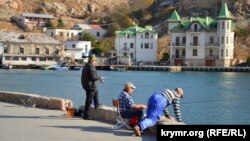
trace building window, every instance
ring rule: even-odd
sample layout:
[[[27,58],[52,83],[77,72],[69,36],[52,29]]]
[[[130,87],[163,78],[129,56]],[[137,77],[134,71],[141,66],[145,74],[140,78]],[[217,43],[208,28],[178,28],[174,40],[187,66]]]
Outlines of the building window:
[[[80,37],[82,37],[83,33],[79,32],[78,35]]]
[[[75,48],[76,47],[75,44],[72,44],[72,48]]]
[[[127,34],[127,38],[130,38],[130,34]]]
[[[100,37],[100,32],[97,32],[96,35],[98,37]]]
[[[222,29],[226,28],[225,27],[225,22],[223,20],[222,25]]]
[[[229,42],[229,37],[227,35],[226,40],[226,44],[230,43]]]
[[[209,40],[209,41],[212,45],[214,42],[212,35]]]
[[[143,35],[141,35],[141,39],[143,39]]]
[[[130,43],[130,48],[134,48],[134,44],[132,43]]]
[[[36,57],[32,57],[31,59],[32,61],[36,61]]]
[[[186,44],[186,37],[182,37],[182,44]]]
[[[193,49],[193,56],[197,56],[197,49]]]
[[[6,56],[5,59],[6,61],[10,60],[10,57]]]
[[[225,50],[221,49],[221,57],[223,57],[224,51]]]
[[[193,44],[191,45],[195,46],[198,46],[199,45],[198,42],[198,36],[194,36],[193,39]]]
[[[182,55],[184,58],[185,54],[185,49],[183,49],[182,51]]]
[[[40,57],[39,60],[42,61],[46,61],[46,58],[44,57]]]
[[[227,25],[227,29],[229,29],[229,24],[230,24],[228,20]]]
[[[6,47],[4,47],[4,53],[8,53],[8,48]]]
[[[141,43],[141,49],[143,49],[143,43]]]
[[[194,31],[197,32],[198,31],[198,27],[197,24],[194,24]]]
[[[145,49],[149,49],[149,43],[145,43]]]
[[[22,47],[20,47],[20,52],[18,53],[23,54],[24,54],[24,48]]]
[[[226,57],[228,57],[228,49],[226,49]]]
[[[28,59],[25,57],[21,57],[21,61],[26,61]]]
[[[179,37],[176,37],[176,46],[179,46],[179,41],[180,43],[179,39],[180,41]]]
[[[40,49],[38,48],[35,49],[35,54],[40,54]]]
[[[19,57],[13,57],[14,62],[15,61],[19,61]]]
[[[209,56],[213,56],[213,50],[211,48],[209,51]]]
[[[122,55],[126,57],[127,55],[127,53],[122,53],[124,54]]]
[[[130,58],[132,58],[133,60],[134,56],[133,58],[133,53],[130,53]]]
[[[153,43],[151,43],[151,49],[153,49]]]
[[[49,48],[45,48],[45,53],[48,54],[49,54]]]
[[[49,61],[53,61],[53,59],[54,58],[50,57],[46,59]]]
[[[54,53],[57,54],[59,54],[59,49],[56,49]]]
[[[149,33],[147,31],[145,34],[145,39],[149,39]]]
[[[153,39],[153,35],[151,33],[151,39]]]
[[[52,38],[54,36],[53,32],[51,32],[50,35]]]
[[[124,48],[127,48],[127,43],[124,43]]]
[[[221,39],[221,44],[224,44],[224,36],[222,36]]]

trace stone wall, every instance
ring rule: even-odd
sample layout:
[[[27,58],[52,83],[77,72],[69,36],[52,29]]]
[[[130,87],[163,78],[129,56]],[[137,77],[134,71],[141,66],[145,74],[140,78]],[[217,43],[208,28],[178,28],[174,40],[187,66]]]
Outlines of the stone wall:
[[[12,92],[0,91],[0,101],[8,102],[18,104],[21,106],[37,107],[41,108],[52,109],[62,110],[66,110],[66,106],[73,107],[73,103],[71,100],[59,98],[48,97],[31,94],[22,93],[16,92]]]

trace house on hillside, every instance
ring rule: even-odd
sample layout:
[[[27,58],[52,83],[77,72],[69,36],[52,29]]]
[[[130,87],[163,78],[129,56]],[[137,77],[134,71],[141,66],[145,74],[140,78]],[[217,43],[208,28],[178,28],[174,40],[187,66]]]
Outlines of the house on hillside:
[[[22,13],[21,16],[21,23],[25,25],[26,28],[31,30],[40,28],[45,26],[45,25],[49,20],[53,20],[54,18],[54,16],[52,15],[43,14],[27,13]]]
[[[33,67],[38,67],[45,66],[56,65],[63,59],[64,53],[64,48],[63,44],[56,40],[43,34],[39,33],[24,33],[6,32],[0,31],[0,64],[5,65],[10,65],[14,67],[20,68]]]
[[[46,33],[47,35],[56,39],[63,42],[67,40],[79,40],[78,33],[79,35],[79,31],[78,30],[66,29],[51,28],[47,28],[49,29],[46,29]]]
[[[154,30],[152,26],[145,26],[145,28],[144,28],[137,26],[132,26],[134,27],[129,27],[126,29],[122,31],[116,31],[115,45],[115,49],[111,54],[111,59],[116,60],[116,63],[121,64],[128,64],[132,62],[141,62],[139,61],[148,62],[152,62],[157,61],[157,45],[158,33]]]
[[[72,27],[73,30],[77,30],[80,31],[78,37],[79,35],[79,37],[83,35],[80,35],[84,33],[83,32],[89,33],[94,36],[97,38],[95,39],[100,39],[104,37],[107,32],[107,30],[102,28],[101,26],[97,25],[80,24],[79,24],[77,24]]]
[[[230,13],[227,7],[226,3],[221,6],[220,12],[218,16],[214,18],[208,16],[204,17],[191,17],[190,20],[182,20],[176,11],[173,12],[170,18],[167,19],[168,25],[168,29],[171,36],[172,43],[170,45],[170,65],[176,65],[207,66],[220,66],[227,67],[231,66],[231,62],[234,57],[234,35],[233,28],[234,30],[234,25],[232,21],[233,18]]]

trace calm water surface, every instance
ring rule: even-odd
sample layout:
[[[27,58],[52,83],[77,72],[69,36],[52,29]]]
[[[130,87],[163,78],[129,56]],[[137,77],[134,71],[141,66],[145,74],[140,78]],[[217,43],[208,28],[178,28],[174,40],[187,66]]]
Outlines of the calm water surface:
[[[101,103],[107,105],[111,106],[111,100],[116,98],[123,88],[123,84],[128,81],[133,82],[137,87],[132,96],[136,103],[142,103],[146,104],[149,97],[152,93],[165,88],[173,89],[177,87],[182,87],[184,90],[184,98],[181,102],[181,108],[183,121],[188,124],[250,124],[250,74],[248,73],[220,72],[181,72],[175,73],[171,72],[147,71],[129,71],[125,72],[105,71],[98,71],[99,75],[107,77],[104,83],[99,83],[99,94]],[[81,71],[53,71],[31,70],[8,70],[0,69],[0,91],[12,91],[36,94],[45,96],[66,98],[71,99],[76,107],[84,104],[85,98],[85,94],[81,86],[80,81]],[[170,112],[173,114],[172,107],[169,107]]]

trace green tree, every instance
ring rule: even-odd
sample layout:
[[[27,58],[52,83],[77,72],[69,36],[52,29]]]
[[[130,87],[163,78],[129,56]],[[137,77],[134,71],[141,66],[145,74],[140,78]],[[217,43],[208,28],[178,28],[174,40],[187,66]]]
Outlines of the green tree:
[[[46,22],[45,25],[47,27],[55,28],[56,27],[54,22],[51,20],[50,20]]]
[[[248,56],[246,62],[247,65],[250,65],[250,56]]]
[[[83,32],[83,35],[80,39],[80,40],[85,41],[91,41],[91,45],[92,47],[96,47],[97,46],[96,41],[95,35],[94,37],[92,34],[91,34],[87,32]]]
[[[167,61],[169,58],[170,57],[168,53],[163,53],[163,55],[161,61]]]
[[[108,29],[107,34],[108,37],[114,37],[116,32],[117,31],[121,30],[121,28],[119,24],[115,23],[113,24],[111,24]]]
[[[58,28],[62,28],[66,26],[65,25],[64,21],[60,18],[59,18],[57,26]]]

